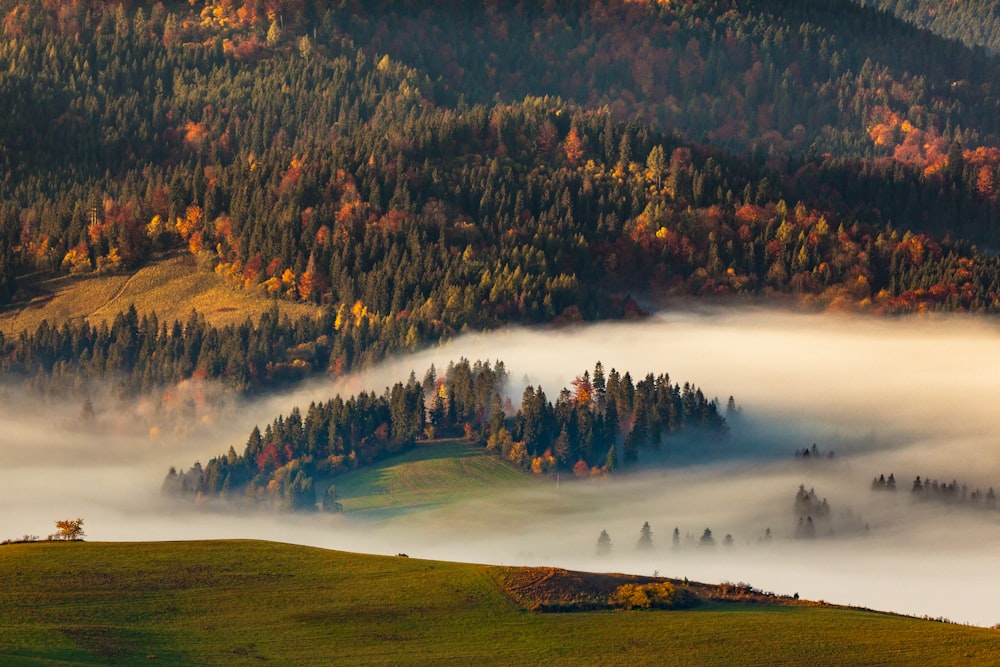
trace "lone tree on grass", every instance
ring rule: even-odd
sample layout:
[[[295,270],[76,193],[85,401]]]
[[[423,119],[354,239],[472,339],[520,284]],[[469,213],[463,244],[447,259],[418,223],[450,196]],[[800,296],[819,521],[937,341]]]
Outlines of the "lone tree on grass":
[[[81,518],[73,520],[61,520],[56,522],[57,532],[50,537],[55,540],[72,541],[82,540],[85,536],[83,529],[84,520]]]

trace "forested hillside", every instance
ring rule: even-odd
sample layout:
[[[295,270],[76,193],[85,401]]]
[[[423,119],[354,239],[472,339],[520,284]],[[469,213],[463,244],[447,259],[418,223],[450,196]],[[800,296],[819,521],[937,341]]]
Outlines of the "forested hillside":
[[[200,321],[160,322],[153,313],[124,312],[113,326],[58,322],[0,341],[2,369],[46,387],[69,388],[95,377],[114,378],[124,394],[191,376],[217,378],[242,391],[314,371],[336,371],[458,332],[512,323],[567,322],[639,315],[634,297],[791,297],[806,305],[896,313],[930,309],[994,312],[1000,307],[1000,262],[972,245],[999,241],[997,61],[849,2],[586,2],[516,5],[286,2],[258,1],[201,3],[3,2],[0,83],[0,302],[18,298],[17,287],[30,274],[125,272],[164,251],[182,249],[235,290],[326,306],[317,322],[265,321],[217,329]]]
[[[994,54],[1000,51],[1000,4],[995,0],[963,0],[959,2],[952,0],[858,0],[858,4],[884,10],[918,26],[926,28],[941,36],[959,41],[969,46],[979,46]]]
[[[997,95],[986,86],[996,75],[996,61],[885,15],[838,0],[714,0],[707,2],[600,2],[578,0],[558,4],[516,3],[512,8],[447,2],[412,8],[397,2],[359,3],[342,31],[369,54],[385,52],[429,74],[448,96],[489,103],[498,92],[505,100],[531,95],[555,94],[589,108],[608,108],[616,120],[642,118],[661,128],[676,129],[684,138],[742,151],[756,149],[768,154],[814,151],[846,155],[888,155],[892,147],[872,140],[868,131],[895,112],[923,131],[971,145],[996,138]]]

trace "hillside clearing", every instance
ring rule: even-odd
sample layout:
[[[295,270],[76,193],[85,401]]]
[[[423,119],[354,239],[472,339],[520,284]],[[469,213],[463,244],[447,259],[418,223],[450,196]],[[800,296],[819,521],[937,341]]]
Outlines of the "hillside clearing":
[[[336,477],[333,481],[345,512],[356,513],[370,518],[391,516],[422,508],[444,504],[485,491],[497,492],[533,482],[529,475],[481,448],[459,440],[439,440],[420,443],[412,450],[379,464]]]
[[[64,276],[42,279],[29,285],[30,301],[16,306],[0,314],[0,329],[5,336],[33,330],[44,320],[57,326],[70,320],[86,319],[92,324],[112,321],[116,315],[134,303],[140,315],[155,312],[161,322],[186,321],[193,309],[204,315],[207,321],[216,326],[238,323],[249,317],[254,321],[263,313],[276,304],[280,311],[292,317],[315,316],[318,312],[317,307],[280,300],[266,299],[229,288],[213,272],[200,268],[192,255],[177,253],[158,259],[127,275],[91,276],[78,277]]]

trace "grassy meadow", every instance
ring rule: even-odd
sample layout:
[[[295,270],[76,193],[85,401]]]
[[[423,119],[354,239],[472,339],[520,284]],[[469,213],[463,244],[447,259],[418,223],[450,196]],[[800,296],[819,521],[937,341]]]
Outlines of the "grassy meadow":
[[[39,279],[29,284],[30,302],[17,304],[0,315],[0,331],[7,335],[34,330],[43,320],[60,325],[64,322],[84,318],[95,324],[104,321],[111,322],[117,314],[134,303],[140,315],[155,311],[161,322],[186,321],[193,309],[204,315],[207,321],[217,326],[242,322],[248,317],[255,321],[276,302],[280,311],[294,317],[318,314],[317,307],[281,300],[277,301],[236,290],[226,285],[211,271],[200,267],[194,257],[187,253],[175,253],[144,265],[133,273],[117,275],[61,276]]]
[[[531,476],[479,447],[460,440],[439,440],[419,443],[414,449],[375,465],[340,475],[333,479],[344,511],[370,518],[381,518],[449,503],[487,491],[496,492],[535,482]]]
[[[41,543],[0,546],[0,664],[66,664],[478,664],[637,665],[648,664],[920,664],[924,665],[995,664],[1000,651],[998,631],[846,609],[706,603],[690,611],[610,611],[545,614],[522,609],[501,587],[503,568],[354,554],[267,542],[241,541],[163,543]]]

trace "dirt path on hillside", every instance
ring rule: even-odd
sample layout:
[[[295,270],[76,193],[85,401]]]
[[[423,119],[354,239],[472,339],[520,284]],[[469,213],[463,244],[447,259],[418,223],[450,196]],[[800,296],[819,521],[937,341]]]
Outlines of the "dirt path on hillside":
[[[109,307],[122,297],[129,285],[138,277],[142,270],[140,269],[128,277],[128,278],[114,294],[102,304],[93,309],[86,317],[89,318],[93,317],[100,311]]]

